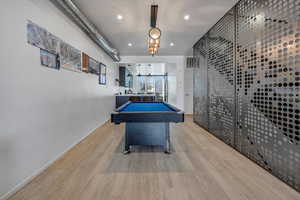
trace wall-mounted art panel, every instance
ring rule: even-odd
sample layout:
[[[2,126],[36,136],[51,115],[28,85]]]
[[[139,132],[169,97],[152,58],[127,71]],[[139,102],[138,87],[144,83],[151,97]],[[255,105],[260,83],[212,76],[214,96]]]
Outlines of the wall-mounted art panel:
[[[88,69],[89,73],[96,74],[94,75],[99,75],[100,73],[100,62],[90,57],[89,58],[89,62],[88,60],[89,65]]]
[[[68,70],[79,72],[81,72],[81,51],[62,41],[60,43],[60,55],[61,67]]]
[[[107,78],[106,76],[107,72],[107,68],[105,64],[101,63],[100,62],[100,67],[99,80],[99,84],[104,85],[108,84],[107,83]]]
[[[37,25],[30,21],[28,21],[27,24],[27,41],[28,43],[37,47],[48,51],[54,53],[59,53],[59,47],[60,39],[49,32],[45,29]]]
[[[60,68],[60,66],[59,55],[55,53],[53,53],[43,49],[40,49],[40,55],[41,65],[45,66],[50,68],[59,70]]]
[[[194,80],[193,86],[194,84],[194,89],[193,93],[194,95],[193,100],[194,104],[193,109],[194,109],[193,114],[193,118],[196,123],[205,128],[208,129],[208,81],[207,77],[208,77],[207,71],[208,73],[207,62],[208,55],[207,44],[207,37],[205,36],[195,44],[194,49],[194,55],[196,62],[196,66],[194,66],[194,72],[193,77],[194,75]]]
[[[28,43],[37,47],[41,49],[41,57],[43,65],[49,65],[49,67],[54,68],[53,64],[48,63],[53,59],[49,56],[52,54],[59,54],[59,57],[57,57],[57,62],[60,62],[60,65],[62,68],[74,71],[81,72],[81,52],[52,34],[45,29],[36,24],[28,20],[27,25],[27,39]],[[60,67],[55,67],[58,68]]]
[[[233,10],[230,10],[208,33],[208,80],[209,118],[209,131],[229,145],[234,146],[234,120],[235,110],[234,97],[235,93],[234,84],[234,35],[235,29],[234,18],[235,18]]]
[[[237,6],[237,86],[236,90],[237,94],[238,127],[237,136],[237,148],[244,154],[296,189],[300,191],[300,132],[299,128],[300,94],[300,20],[300,4],[299,0],[287,0],[283,1],[273,0],[243,0]]]
[[[84,72],[88,73],[89,69],[89,56],[83,52],[82,53],[82,72]]]

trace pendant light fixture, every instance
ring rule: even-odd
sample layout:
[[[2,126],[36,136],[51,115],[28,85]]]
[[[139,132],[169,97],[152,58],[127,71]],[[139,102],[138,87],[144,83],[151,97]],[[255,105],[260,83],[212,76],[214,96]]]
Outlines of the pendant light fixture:
[[[156,28],[157,17],[158,9],[158,5],[151,5],[151,9],[150,24],[149,36],[148,43],[148,50],[151,55],[154,56],[158,51],[160,44],[161,31],[157,26]]]

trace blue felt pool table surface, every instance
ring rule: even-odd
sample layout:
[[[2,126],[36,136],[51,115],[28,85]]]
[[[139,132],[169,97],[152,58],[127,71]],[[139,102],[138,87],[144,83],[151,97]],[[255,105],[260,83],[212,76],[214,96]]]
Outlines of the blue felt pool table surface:
[[[119,110],[119,112],[171,112],[175,111],[174,109],[170,107],[166,104],[162,102],[131,102]]]

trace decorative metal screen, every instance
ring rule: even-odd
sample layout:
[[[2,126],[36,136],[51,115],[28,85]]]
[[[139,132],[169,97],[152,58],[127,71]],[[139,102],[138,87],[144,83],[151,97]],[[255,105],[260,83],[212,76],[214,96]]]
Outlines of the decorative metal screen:
[[[207,62],[208,53],[207,46],[207,38],[205,35],[194,47],[194,54],[195,60],[197,60],[196,64],[199,65],[194,68],[194,107],[194,121],[205,128],[208,129],[208,85]]]
[[[216,136],[228,144],[232,146],[234,145],[234,110],[235,112],[234,103],[234,33],[235,29],[234,24],[234,14],[232,9],[208,32],[208,47],[209,51],[208,60],[208,73],[209,87],[208,91],[209,105],[209,130]]]
[[[209,116],[208,121],[198,120],[196,114],[194,120],[203,126],[207,125],[210,132],[245,155],[300,192],[300,69],[300,0],[242,0],[223,17],[198,43],[203,40],[207,40],[204,52],[208,52],[207,58],[208,76],[195,74],[195,91],[199,84],[208,85],[207,98],[203,97],[194,99],[196,113],[201,110],[200,106],[208,105]],[[195,53],[198,46],[194,45]]]
[[[238,121],[239,127],[237,133],[237,139],[238,149],[244,154],[298,190],[300,190],[300,160],[299,129],[299,96],[300,92],[299,88],[300,76],[300,0],[243,0],[237,6],[237,95]]]

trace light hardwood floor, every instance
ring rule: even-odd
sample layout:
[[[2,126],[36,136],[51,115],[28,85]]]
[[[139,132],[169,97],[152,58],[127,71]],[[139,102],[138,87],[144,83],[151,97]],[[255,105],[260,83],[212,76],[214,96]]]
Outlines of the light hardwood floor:
[[[205,200],[294,200],[300,199],[300,194],[271,175],[246,158],[205,131],[192,122],[191,118],[187,118],[185,123],[171,125],[171,140],[174,152],[170,155],[159,152],[159,148],[136,148],[134,152],[128,155],[123,155],[122,150],[124,130],[124,124],[116,126],[108,122],[93,133],[61,158],[12,197],[9,200],[77,200],[81,199],[88,200]]]

